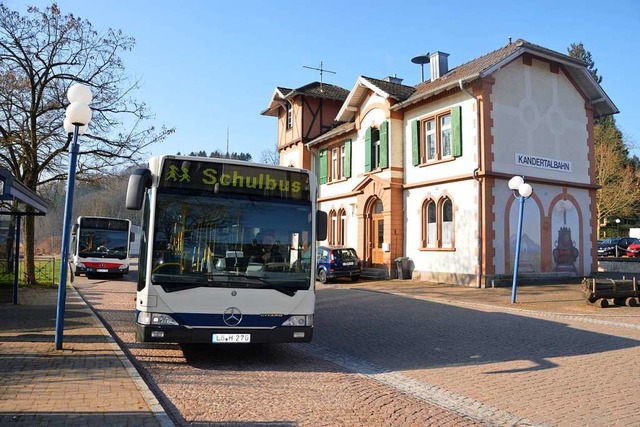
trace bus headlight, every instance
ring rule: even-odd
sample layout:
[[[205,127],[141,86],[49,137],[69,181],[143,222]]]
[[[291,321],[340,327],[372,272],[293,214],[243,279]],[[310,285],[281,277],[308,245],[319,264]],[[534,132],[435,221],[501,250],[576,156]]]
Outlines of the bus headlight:
[[[145,312],[139,312],[137,322],[143,325],[173,325],[177,326],[178,324],[172,317],[166,314],[159,313]]]
[[[313,315],[293,315],[288,318],[285,322],[283,322],[282,326],[293,326],[302,327],[306,326],[310,327],[313,326]]]

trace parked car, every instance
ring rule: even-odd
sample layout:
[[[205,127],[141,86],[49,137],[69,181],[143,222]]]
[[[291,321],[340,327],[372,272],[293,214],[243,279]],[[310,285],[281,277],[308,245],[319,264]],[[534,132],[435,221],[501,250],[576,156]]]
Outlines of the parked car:
[[[621,256],[626,255],[627,248],[630,244],[638,242],[638,239],[631,237],[625,237],[621,238],[609,238],[604,240],[598,244],[597,251],[599,257],[610,256]]]
[[[354,249],[350,247],[338,246],[319,246],[317,249],[317,278],[320,282],[325,283],[330,280],[343,277],[350,277],[353,282],[359,280],[362,272],[362,263]]]
[[[629,257],[636,257],[640,256],[640,239],[639,239],[634,242],[630,243],[627,247],[626,254]]]

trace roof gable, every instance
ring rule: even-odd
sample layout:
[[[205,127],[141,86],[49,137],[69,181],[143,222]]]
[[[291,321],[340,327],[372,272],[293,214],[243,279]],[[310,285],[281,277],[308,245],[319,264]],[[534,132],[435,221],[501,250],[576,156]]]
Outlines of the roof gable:
[[[292,99],[297,96],[305,96],[339,101],[341,102],[345,100],[349,93],[346,89],[335,85],[319,82],[313,82],[295,89],[276,87],[276,88],[267,108],[260,115],[273,116],[278,116],[277,111],[279,107],[284,105],[285,102]]]
[[[336,120],[341,121],[348,121],[353,118],[355,109],[357,109],[366,94],[369,90],[386,99],[391,99],[395,101],[405,101],[415,91],[414,87],[364,76],[360,76],[357,80],[355,84],[337,115]]]

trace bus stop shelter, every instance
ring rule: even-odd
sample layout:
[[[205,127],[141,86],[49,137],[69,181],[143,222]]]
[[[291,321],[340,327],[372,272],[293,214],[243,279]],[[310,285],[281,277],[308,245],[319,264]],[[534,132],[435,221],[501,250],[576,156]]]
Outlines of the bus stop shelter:
[[[4,264],[4,268],[9,269],[13,264],[13,304],[16,305],[18,300],[18,290],[20,251],[21,222],[23,216],[42,216],[47,214],[48,208],[48,204],[39,196],[15,178],[9,170],[0,165],[0,217],[8,216],[15,221],[7,221],[14,224],[15,229],[11,230],[11,225],[8,227],[0,227],[0,241],[2,244],[4,255],[1,260]],[[10,237],[13,230],[13,243]],[[11,252],[14,249],[13,256]]]

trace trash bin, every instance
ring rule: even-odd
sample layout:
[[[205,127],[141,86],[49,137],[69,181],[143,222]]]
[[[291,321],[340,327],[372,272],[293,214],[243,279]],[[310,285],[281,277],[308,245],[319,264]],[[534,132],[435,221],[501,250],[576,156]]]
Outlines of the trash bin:
[[[409,269],[409,258],[407,257],[399,257],[395,259],[397,271],[397,278],[400,279],[410,279],[411,275]]]

